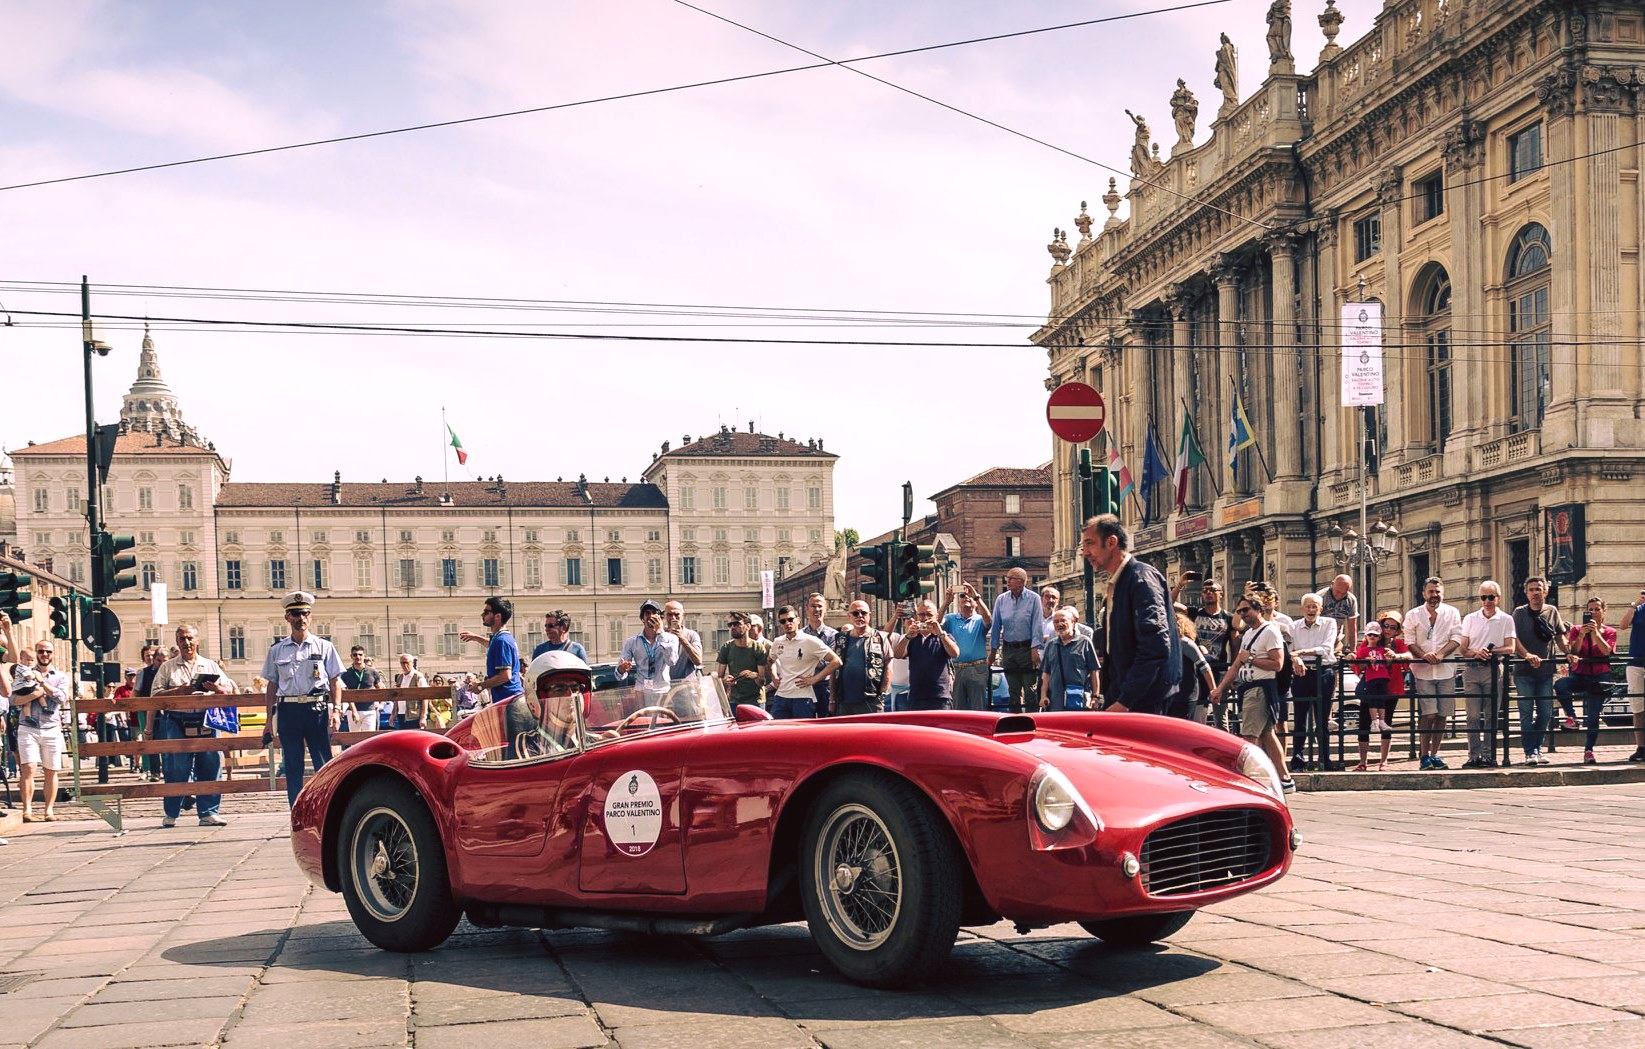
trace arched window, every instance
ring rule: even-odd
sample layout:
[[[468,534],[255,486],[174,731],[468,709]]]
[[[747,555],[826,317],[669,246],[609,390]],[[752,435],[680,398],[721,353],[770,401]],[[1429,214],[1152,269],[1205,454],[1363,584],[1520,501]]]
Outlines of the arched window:
[[[1510,368],[1510,424],[1516,432],[1540,427],[1548,400],[1551,329],[1549,306],[1551,271],[1549,263],[1551,248],[1546,228],[1533,222],[1518,233],[1509,252],[1507,273]]]
[[[1451,282],[1444,268],[1431,263],[1418,277],[1415,314],[1421,326],[1421,337],[1425,352],[1425,374],[1426,442],[1431,453],[1442,452],[1452,427],[1452,396],[1451,377],[1452,343]]]

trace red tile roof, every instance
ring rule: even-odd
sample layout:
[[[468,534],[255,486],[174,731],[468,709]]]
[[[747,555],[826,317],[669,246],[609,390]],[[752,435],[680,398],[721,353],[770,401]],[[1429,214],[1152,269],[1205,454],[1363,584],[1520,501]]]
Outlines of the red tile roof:
[[[331,483],[232,483],[222,486],[216,504],[219,509],[304,506],[311,507],[438,507],[473,508],[502,507],[581,507],[643,509],[666,509],[664,492],[653,484],[588,482],[588,500],[578,491],[578,482],[504,481],[501,492],[493,481],[423,482],[421,490],[412,482],[363,483],[343,481],[340,486],[339,502],[333,504]],[[440,502],[443,492],[451,495],[450,504]]]
[[[702,437],[664,453],[659,457],[678,456],[777,456],[781,457],[808,456],[827,458],[839,458],[834,454],[795,440],[753,432],[722,430]]]
[[[115,452],[117,456],[165,456],[188,455],[221,456],[214,448],[181,442],[174,437],[160,437],[150,432],[128,432],[117,436]],[[31,443],[26,447],[11,450],[9,454],[14,458],[33,455],[70,455],[85,456],[85,436],[81,434],[42,444]]]

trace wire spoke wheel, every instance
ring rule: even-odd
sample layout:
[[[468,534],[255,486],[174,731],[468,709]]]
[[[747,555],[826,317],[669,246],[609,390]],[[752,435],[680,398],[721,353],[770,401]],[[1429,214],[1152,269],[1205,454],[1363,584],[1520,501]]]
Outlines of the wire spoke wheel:
[[[404,917],[414,901],[422,868],[416,842],[410,828],[399,813],[388,807],[378,807],[370,810],[356,823],[349,850],[353,881],[358,890],[360,901],[377,920],[392,923]]]
[[[843,944],[865,951],[879,947],[895,930],[903,905],[903,866],[891,832],[879,815],[862,804],[847,804],[833,811],[821,828],[820,847],[815,850],[814,883],[817,887],[824,918]]]

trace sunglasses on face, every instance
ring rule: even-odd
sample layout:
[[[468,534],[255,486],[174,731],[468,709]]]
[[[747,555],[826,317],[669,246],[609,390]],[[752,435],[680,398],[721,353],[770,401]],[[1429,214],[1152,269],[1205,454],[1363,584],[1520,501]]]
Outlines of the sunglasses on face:
[[[794,617],[779,617],[778,621],[780,625],[781,624],[786,623],[791,623],[795,621]]]
[[[1499,595],[1491,594],[1482,594],[1478,596],[1480,601],[1495,601],[1499,599]]]

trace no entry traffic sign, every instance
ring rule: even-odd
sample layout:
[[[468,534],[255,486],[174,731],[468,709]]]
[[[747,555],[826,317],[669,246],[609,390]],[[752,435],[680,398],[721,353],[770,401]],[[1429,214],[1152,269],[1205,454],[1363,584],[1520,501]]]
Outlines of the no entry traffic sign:
[[[1058,386],[1050,395],[1047,405],[1047,419],[1053,434],[1065,440],[1078,443],[1091,440],[1104,429],[1105,407],[1101,394],[1087,383],[1071,382]]]

